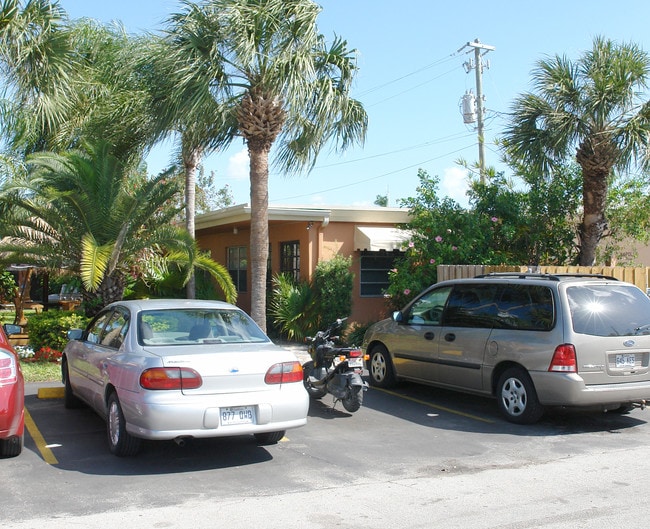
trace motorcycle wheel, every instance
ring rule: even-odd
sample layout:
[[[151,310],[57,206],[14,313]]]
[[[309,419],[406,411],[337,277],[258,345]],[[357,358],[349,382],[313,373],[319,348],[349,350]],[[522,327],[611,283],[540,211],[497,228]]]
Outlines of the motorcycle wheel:
[[[351,413],[355,412],[359,410],[362,404],[363,396],[363,388],[360,386],[353,386],[349,388],[346,397],[342,401],[343,406],[347,411]]]
[[[327,394],[327,390],[325,387],[316,387],[311,384],[309,380],[309,377],[312,373],[314,369],[314,361],[307,361],[303,366],[303,381],[304,385],[311,399],[320,399]]]

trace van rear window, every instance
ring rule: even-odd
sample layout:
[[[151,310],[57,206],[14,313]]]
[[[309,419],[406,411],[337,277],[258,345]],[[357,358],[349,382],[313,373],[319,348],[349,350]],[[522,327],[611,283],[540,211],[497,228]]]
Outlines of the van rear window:
[[[567,288],[567,297],[569,304],[573,329],[577,333],[598,336],[631,336],[643,334],[650,334],[650,299],[638,288],[626,284],[617,285],[612,283],[605,285],[588,285],[572,286]]]

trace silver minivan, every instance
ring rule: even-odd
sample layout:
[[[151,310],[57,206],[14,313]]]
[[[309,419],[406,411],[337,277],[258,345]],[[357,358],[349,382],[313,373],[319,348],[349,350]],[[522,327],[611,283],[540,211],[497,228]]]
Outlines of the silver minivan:
[[[625,412],[636,406],[643,406],[650,397],[650,299],[634,285],[601,275],[504,273],[446,281],[433,285],[421,293],[402,310],[370,327],[364,336],[363,349],[369,356],[370,384],[379,387],[389,387],[402,379],[450,389],[496,397],[500,409],[508,421],[523,424],[534,423],[542,417],[546,407],[557,406],[600,408],[605,411]]]

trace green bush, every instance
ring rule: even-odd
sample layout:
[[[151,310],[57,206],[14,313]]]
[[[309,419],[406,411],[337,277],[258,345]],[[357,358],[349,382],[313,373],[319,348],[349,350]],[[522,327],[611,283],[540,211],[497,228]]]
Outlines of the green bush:
[[[9,271],[5,271],[0,274],[0,301],[12,303],[14,302],[14,299],[17,292],[18,288],[13,275]]]
[[[89,319],[82,314],[77,312],[52,310],[38,314],[30,315],[28,322],[29,345],[35,351],[48,347],[58,351],[62,351],[68,341],[67,336],[67,331],[73,328],[84,328],[89,320]]]
[[[318,313],[313,292],[308,282],[296,282],[287,274],[276,274],[273,278],[273,288],[270,299],[269,311],[273,324],[278,331],[289,339],[300,341],[317,330]]]
[[[352,264],[352,258],[338,255],[331,260],[319,262],[314,273],[312,288],[317,299],[318,312],[320,316],[320,324],[323,328],[340,318],[347,318],[352,312],[352,295],[354,276],[350,269]]]

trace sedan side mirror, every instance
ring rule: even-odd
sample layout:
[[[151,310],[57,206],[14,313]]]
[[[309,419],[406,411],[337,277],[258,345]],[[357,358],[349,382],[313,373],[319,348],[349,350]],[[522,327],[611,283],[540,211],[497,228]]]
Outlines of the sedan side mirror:
[[[392,319],[396,322],[400,323],[403,322],[404,318],[402,312],[400,311],[394,311],[392,315]]]
[[[8,337],[10,335],[21,334],[22,332],[22,328],[20,325],[8,324],[4,324],[3,326],[5,333]]]

